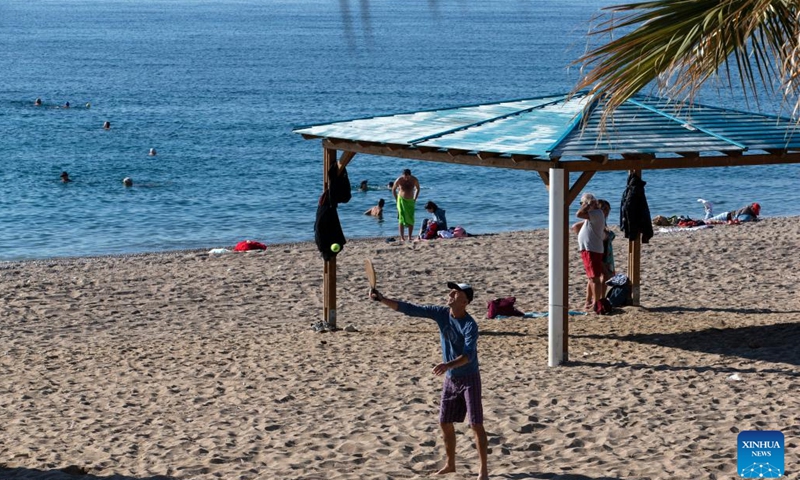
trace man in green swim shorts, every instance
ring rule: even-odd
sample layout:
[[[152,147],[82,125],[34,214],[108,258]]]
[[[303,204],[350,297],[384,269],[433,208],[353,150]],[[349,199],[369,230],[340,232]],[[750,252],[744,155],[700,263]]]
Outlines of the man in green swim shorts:
[[[404,227],[408,228],[408,237],[409,241],[413,239],[413,233],[415,205],[420,192],[420,185],[418,179],[412,175],[410,169],[405,169],[400,177],[393,183],[392,190],[392,194],[396,201],[398,213],[399,231],[401,241],[406,241]]]

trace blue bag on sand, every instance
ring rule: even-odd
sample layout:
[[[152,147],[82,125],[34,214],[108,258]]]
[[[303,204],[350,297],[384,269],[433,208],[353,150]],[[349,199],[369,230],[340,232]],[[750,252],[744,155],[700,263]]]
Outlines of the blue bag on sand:
[[[620,307],[630,305],[632,304],[632,287],[629,278],[623,274],[617,274],[605,283],[610,287],[607,293],[606,298],[610,303],[612,307]]]

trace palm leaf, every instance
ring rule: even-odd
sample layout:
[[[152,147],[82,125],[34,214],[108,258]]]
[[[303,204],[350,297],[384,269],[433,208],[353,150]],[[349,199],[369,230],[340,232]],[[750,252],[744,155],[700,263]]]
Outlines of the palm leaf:
[[[648,85],[654,85],[660,93],[692,102],[702,84],[711,78],[724,74],[728,86],[732,85],[732,71],[737,73],[743,90],[758,102],[758,90],[762,84],[771,93],[779,86],[783,100],[794,102],[795,114],[800,106],[800,3],[796,0],[658,0],[610,7],[611,19],[600,22],[590,36],[611,36],[623,32],[621,36],[589,51],[576,61],[585,73],[573,91],[586,89],[606,104],[603,120],[618,106]]]

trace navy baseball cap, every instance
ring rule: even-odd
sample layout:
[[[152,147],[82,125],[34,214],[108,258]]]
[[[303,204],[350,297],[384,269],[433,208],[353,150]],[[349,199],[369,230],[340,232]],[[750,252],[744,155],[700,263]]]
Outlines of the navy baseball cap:
[[[448,282],[447,285],[448,288],[457,290],[461,291],[465,293],[469,302],[471,303],[474,297],[474,293],[473,289],[470,284],[464,283]]]

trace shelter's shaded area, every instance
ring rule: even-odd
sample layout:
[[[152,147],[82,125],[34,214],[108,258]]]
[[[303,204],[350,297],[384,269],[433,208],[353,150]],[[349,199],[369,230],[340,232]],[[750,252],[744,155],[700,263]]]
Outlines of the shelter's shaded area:
[[[81,473],[86,470],[79,467],[73,466],[55,469],[40,469],[20,467],[9,467],[4,464],[0,464],[0,478],[11,480],[17,479],[34,480],[38,479],[57,480],[74,480],[78,479],[85,480],[175,480],[176,477],[158,475],[154,476],[138,477],[116,474],[108,476],[99,476],[87,473]]]
[[[742,314],[800,314],[799,310],[776,310],[768,308],[754,308],[732,307],[697,307],[675,306],[664,306],[662,307],[656,307],[646,308],[647,312],[660,313],[675,313],[698,312],[718,312]]]
[[[759,361],[800,366],[800,351],[797,347],[800,343],[800,321],[788,323],[732,328],[712,328],[696,331],[673,333],[661,333],[618,335],[614,334],[598,335],[572,335],[576,337],[595,339],[626,341],[721,355],[732,356]],[[793,374],[800,377],[800,371]]]

